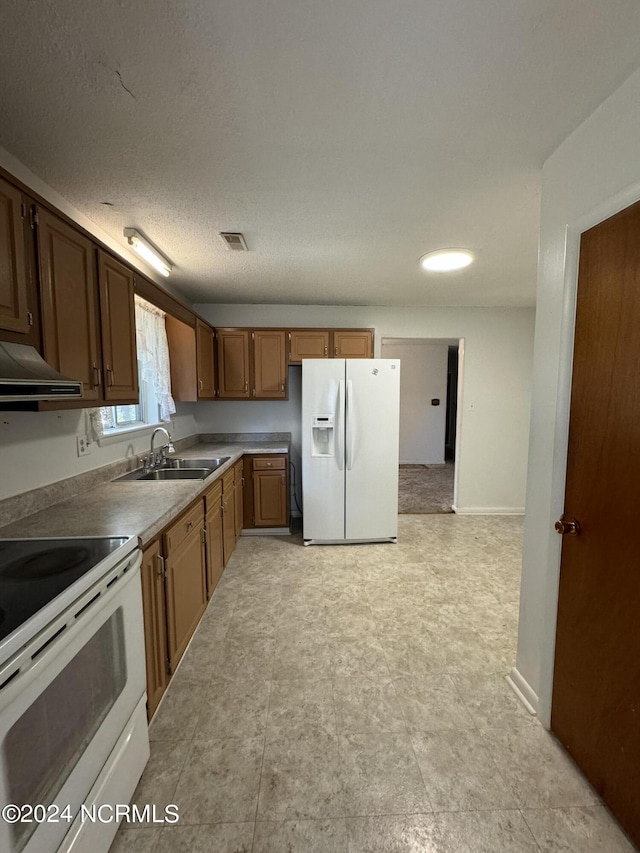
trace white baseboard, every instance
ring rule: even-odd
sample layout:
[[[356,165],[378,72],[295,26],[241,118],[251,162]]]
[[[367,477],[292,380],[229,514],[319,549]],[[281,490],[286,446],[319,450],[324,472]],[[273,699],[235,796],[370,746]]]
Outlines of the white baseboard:
[[[511,673],[504,678],[528,711],[535,716],[537,715],[538,701],[538,696],[528,683],[515,667],[511,669]]]
[[[463,515],[508,515],[517,516],[524,515],[525,511],[525,507],[459,507],[453,504],[452,508],[456,514]]]

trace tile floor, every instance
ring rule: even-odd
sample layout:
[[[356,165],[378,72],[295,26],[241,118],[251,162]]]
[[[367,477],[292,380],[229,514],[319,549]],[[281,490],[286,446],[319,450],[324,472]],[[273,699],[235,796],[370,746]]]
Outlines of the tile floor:
[[[399,476],[399,493],[398,510],[400,514],[451,513],[454,494],[454,486],[455,466],[452,461],[441,465],[400,465]]]
[[[418,853],[532,853],[536,852],[619,853],[633,849],[585,780],[549,734],[524,710],[503,680],[515,658],[522,522],[519,518],[442,515],[400,516],[399,544],[302,548],[299,538],[242,537],[151,728],[152,756],[133,800],[141,804],[178,804],[181,818],[177,827],[121,828],[111,853],[341,853]]]

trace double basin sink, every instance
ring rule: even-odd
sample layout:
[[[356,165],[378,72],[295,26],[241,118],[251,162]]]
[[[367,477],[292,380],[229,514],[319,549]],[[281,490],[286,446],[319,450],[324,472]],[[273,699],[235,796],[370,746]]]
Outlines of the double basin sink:
[[[198,479],[204,479],[228,461],[231,457],[219,457],[215,458],[168,458],[160,465],[150,470],[138,469],[118,478],[117,481],[148,481]]]

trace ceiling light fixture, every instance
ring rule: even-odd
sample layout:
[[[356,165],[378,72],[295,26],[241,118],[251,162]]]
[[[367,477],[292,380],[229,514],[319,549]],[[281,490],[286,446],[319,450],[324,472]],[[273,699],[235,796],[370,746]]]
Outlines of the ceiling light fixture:
[[[138,254],[151,266],[159,272],[162,276],[168,277],[172,269],[172,265],[134,228],[125,228],[123,232],[128,241],[128,243],[134,250]]]
[[[474,259],[474,255],[470,250],[449,248],[450,249],[442,249],[427,253],[420,258],[420,264],[423,269],[434,272],[444,272],[462,269],[470,265]]]

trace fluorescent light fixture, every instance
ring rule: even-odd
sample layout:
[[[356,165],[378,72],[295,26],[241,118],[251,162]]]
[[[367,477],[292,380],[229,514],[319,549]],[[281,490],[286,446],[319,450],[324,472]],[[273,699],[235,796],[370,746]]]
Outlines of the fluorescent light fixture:
[[[138,254],[152,267],[162,275],[168,277],[173,267],[135,228],[125,228],[123,233],[127,239],[129,244],[134,250]]]
[[[442,249],[427,253],[420,258],[420,264],[426,271],[441,272],[453,271],[465,268],[473,262],[474,258],[473,253],[465,249]]]

